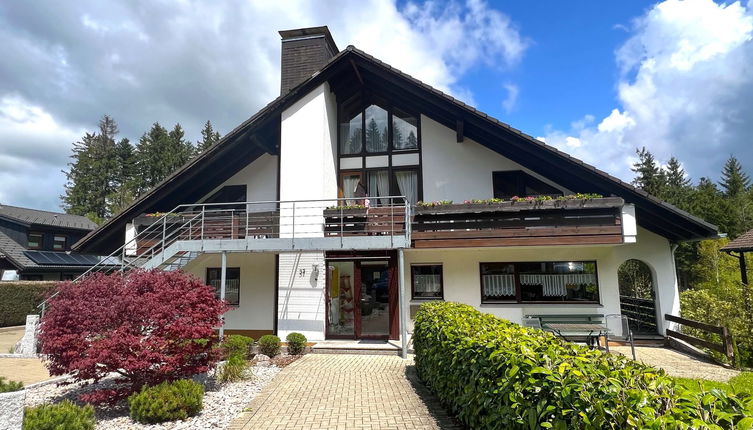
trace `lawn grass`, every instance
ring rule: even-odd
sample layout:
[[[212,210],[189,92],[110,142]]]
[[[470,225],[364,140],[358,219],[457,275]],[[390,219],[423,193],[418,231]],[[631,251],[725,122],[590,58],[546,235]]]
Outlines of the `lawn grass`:
[[[731,393],[738,393],[743,392],[753,394],[753,372],[744,372],[726,382],[710,381],[711,380],[688,378],[673,378],[677,384],[696,392],[705,391],[709,391],[713,389],[719,389]]]

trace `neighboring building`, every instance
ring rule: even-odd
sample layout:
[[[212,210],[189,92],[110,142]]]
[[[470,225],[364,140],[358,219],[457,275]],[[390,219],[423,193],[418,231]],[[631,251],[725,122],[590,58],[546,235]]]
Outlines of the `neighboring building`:
[[[100,262],[100,258],[71,251],[71,245],[96,228],[96,224],[85,217],[81,216],[18,207],[0,204],[0,280],[6,271],[14,271],[20,280],[71,280],[93,266]]]
[[[302,332],[311,340],[339,338],[397,338],[411,330],[410,315],[425,300],[456,300],[519,323],[527,314],[622,314],[618,285],[618,267],[629,259],[640,259],[651,268],[655,293],[656,335],[668,328],[664,314],[679,314],[679,299],[673,253],[677,242],[717,237],[717,228],[518,131],[350,46],[339,52],[326,27],[282,31],[282,95],[127,208],[73,246],[76,251],[122,255],[135,266],[186,270],[219,289],[225,272],[225,298],[236,307],[226,315],[226,331],[258,336],[264,333]],[[577,193],[597,193],[606,197],[566,198]],[[418,202],[455,201],[431,207]],[[470,201],[502,198],[508,203]],[[392,196],[405,196],[409,205]]]

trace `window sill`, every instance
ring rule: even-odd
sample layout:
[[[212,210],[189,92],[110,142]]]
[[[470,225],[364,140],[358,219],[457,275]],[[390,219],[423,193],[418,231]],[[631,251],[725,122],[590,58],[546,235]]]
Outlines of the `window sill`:
[[[603,307],[603,304],[596,302],[483,302],[479,305],[482,307],[551,307],[560,305],[573,306],[571,305],[586,307]]]
[[[433,301],[444,301],[444,297],[436,297],[432,298],[413,298],[410,300],[410,304],[420,304]]]

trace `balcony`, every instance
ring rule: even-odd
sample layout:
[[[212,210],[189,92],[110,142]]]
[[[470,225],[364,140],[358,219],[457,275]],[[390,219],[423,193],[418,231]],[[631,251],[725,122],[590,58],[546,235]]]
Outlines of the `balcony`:
[[[468,247],[581,245],[599,245],[620,244],[624,242],[623,210],[626,205],[621,197],[530,201],[524,200],[496,203],[442,204],[415,208],[412,220],[411,234],[412,246],[416,248],[445,248]]]

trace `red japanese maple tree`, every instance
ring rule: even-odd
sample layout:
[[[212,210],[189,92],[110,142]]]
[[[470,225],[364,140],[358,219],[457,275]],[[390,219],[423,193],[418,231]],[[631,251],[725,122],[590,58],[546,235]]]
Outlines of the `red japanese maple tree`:
[[[192,276],[179,272],[164,272],[155,270],[108,274],[95,273],[77,282],[63,282],[57,287],[58,295],[49,301],[48,310],[42,318],[39,337],[51,375],[72,374],[75,380],[96,382],[113,372],[119,375],[116,388],[94,391],[82,396],[82,400],[93,402],[113,402],[143,386],[190,376],[207,371],[219,358],[216,330],[220,317],[228,308],[225,303],[215,298],[213,289]]]

